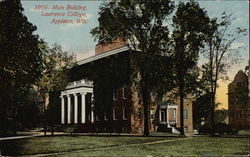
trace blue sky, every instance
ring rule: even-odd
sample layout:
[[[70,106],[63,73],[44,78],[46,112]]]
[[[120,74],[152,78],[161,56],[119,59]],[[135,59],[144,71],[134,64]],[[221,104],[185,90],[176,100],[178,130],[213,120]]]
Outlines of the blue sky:
[[[98,25],[97,19],[98,17],[98,10],[100,5],[104,1],[22,1],[24,12],[30,22],[37,26],[37,29],[36,33],[48,43],[51,45],[55,43],[61,44],[64,50],[75,54],[78,60],[82,59],[91,55],[94,55],[95,43],[93,38],[89,33],[91,29]],[[232,23],[232,28],[240,27],[248,29],[248,35],[241,40],[234,43],[232,47],[236,48],[243,45],[247,49],[242,49],[240,53],[242,58],[244,59],[241,64],[237,65],[237,68],[233,68],[230,74],[231,78],[239,69],[243,69],[246,65],[249,58],[249,2],[244,0],[232,1],[226,1],[218,0],[216,1],[199,1],[200,6],[206,9],[209,16],[214,17],[218,17],[224,10],[228,13],[232,13],[236,20]],[[85,18],[88,24],[51,24],[50,22],[55,17],[41,16],[41,10],[34,10],[35,5],[46,5],[50,8],[54,5],[61,5],[65,6],[70,5],[81,5],[87,7],[87,17]],[[53,10],[46,10],[46,12],[53,12]],[[68,12],[64,10],[62,11],[55,11],[58,12]],[[64,18],[73,19],[70,17],[62,17]],[[61,19],[59,16],[57,19]]]

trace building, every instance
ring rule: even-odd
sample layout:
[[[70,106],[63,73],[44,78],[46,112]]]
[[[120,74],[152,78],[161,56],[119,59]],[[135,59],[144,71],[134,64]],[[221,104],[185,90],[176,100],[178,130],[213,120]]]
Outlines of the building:
[[[87,77],[84,76],[72,79],[73,81],[69,83],[65,90],[61,92],[61,123],[66,126],[70,126],[74,125],[79,132],[113,132],[142,133],[144,124],[143,115],[143,106],[141,97],[134,85],[129,83],[121,85],[120,87],[113,91],[113,100],[112,109],[110,112],[106,111],[100,114],[96,114],[94,110],[95,106],[93,106],[94,94],[94,82]],[[150,132],[162,131],[177,132],[176,128],[180,127],[179,112],[179,107],[178,103],[171,103],[167,100],[162,101],[152,98],[152,103],[150,111]],[[117,40],[108,45],[96,45],[95,55],[78,62],[78,70],[73,73],[80,73],[81,70],[85,68],[87,72],[87,66],[93,65],[97,62],[104,62],[113,59],[123,58],[122,60],[128,59],[128,53],[134,53],[125,45],[128,44],[121,41]],[[193,132],[192,119],[192,103],[184,106],[185,132]],[[173,102],[178,102],[177,100]]]
[[[248,88],[248,76],[244,72],[240,70],[235,76],[233,81],[228,85],[228,100],[229,120],[229,125],[230,125],[237,129],[249,129],[250,127],[250,117],[248,99],[249,99],[248,96],[249,91]]]

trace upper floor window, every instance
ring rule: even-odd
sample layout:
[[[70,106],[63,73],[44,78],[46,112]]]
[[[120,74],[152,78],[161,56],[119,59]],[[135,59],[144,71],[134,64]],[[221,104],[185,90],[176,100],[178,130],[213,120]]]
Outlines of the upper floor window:
[[[108,120],[107,115],[108,114],[104,113],[104,120],[107,121]]]
[[[118,119],[117,115],[118,117],[118,110],[117,109],[113,109],[113,120],[117,120]]]
[[[127,99],[128,93],[127,88],[123,87],[125,88],[122,88],[122,91],[123,99]]]
[[[117,90],[113,90],[113,100],[117,100],[118,96],[117,98],[118,94]]]

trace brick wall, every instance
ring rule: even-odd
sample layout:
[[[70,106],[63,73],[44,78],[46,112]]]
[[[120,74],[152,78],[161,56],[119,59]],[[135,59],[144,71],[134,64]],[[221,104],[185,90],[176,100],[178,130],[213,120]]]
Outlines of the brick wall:
[[[229,118],[229,125],[230,125],[238,129],[249,129],[250,127],[250,121],[249,110],[247,110],[247,104],[241,104],[243,103],[237,100],[237,95],[239,91],[241,91],[250,92],[247,90],[248,86],[248,78],[246,74],[241,71],[239,71],[234,78],[234,79],[228,86],[228,100]],[[248,94],[246,93],[245,93],[246,95]]]
[[[108,51],[120,48],[126,45],[128,43],[124,43],[121,39],[117,39],[115,40],[110,44],[104,44],[106,45],[100,44],[96,45],[95,49],[95,53],[96,55],[107,52]]]

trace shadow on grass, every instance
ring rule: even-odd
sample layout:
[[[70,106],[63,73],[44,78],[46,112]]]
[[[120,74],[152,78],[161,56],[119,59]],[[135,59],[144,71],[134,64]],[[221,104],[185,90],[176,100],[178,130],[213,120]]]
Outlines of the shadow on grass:
[[[27,155],[44,154],[64,152],[70,152],[78,150],[93,149],[94,147],[93,148],[88,146],[84,147],[78,147],[80,148],[75,147],[76,146],[76,142],[74,142],[81,139],[78,137],[92,137],[104,137],[104,140],[111,141],[112,141],[111,138],[115,138],[114,143],[115,144],[105,145],[107,144],[102,145],[98,145],[98,142],[97,144],[97,148],[113,147],[125,144],[126,145],[132,144],[136,144],[144,141],[143,139],[146,139],[148,138],[140,135],[130,135],[102,134],[103,135],[97,134],[78,135],[76,134],[71,136],[69,135],[65,135],[43,136],[36,137],[25,139],[20,139],[6,140],[0,141],[0,145],[1,155],[8,156]],[[73,147],[70,147],[69,143],[72,142],[72,141],[65,141],[63,142],[68,144],[66,146],[61,146],[65,148],[63,148],[59,150],[57,146],[61,147],[60,144],[64,144],[62,143],[51,143],[53,142],[52,138],[56,138],[60,137],[68,137],[76,139],[73,142]],[[176,138],[176,136],[152,136],[148,137],[149,141],[145,141],[146,142],[150,142],[158,139],[155,138]],[[46,148],[45,144],[53,146],[55,144],[55,148],[53,149],[44,149]],[[127,137],[134,137],[137,139],[133,140],[127,139]],[[32,141],[34,142],[31,146],[30,143]],[[121,139],[119,138],[122,138],[125,137],[125,140]],[[99,140],[103,142],[103,139]],[[45,140],[43,139],[46,138]],[[92,139],[95,140],[97,139]]]

